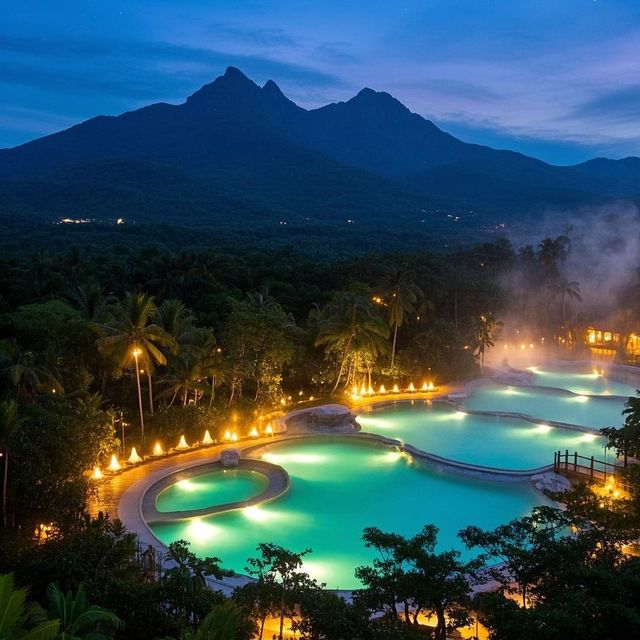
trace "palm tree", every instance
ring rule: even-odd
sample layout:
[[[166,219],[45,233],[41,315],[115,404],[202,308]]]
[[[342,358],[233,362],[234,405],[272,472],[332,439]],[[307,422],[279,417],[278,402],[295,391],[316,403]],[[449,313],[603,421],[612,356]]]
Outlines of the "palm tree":
[[[45,367],[36,363],[32,352],[23,350],[15,340],[0,341],[0,377],[4,378],[15,388],[17,397],[24,397],[32,399],[35,394],[43,385],[57,393],[63,393],[64,389],[55,376]]]
[[[342,378],[346,364],[353,352],[362,349],[369,349],[377,354],[387,352],[389,347],[387,339],[389,334],[389,327],[376,312],[367,296],[352,292],[343,292],[321,310],[312,311],[311,320],[317,322],[318,332],[315,342],[315,346],[325,346],[328,351],[338,351],[341,355],[341,361],[337,377],[332,392],[336,390]],[[347,384],[349,384],[351,376],[347,376]]]
[[[50,615],[59,619],[61,629],[56,640],[80,640],[85,637],[94,640],[107,640],[108,636],[95,632],[95,627],[105,625],[117,630],[122,626],[121,620],[113,612],[95,605],[88,605],[85,584],[80,584],[75,594],[70,591],[65,595],[56,584],[50,584],[47,590],[47,597]]]
[[[554,239],[550,238],[546,238],[538,244],[536,255],[545,272],[548,277],[555,276],[558,271],[558,263],[564,261],[569,253],[570,241],[567,236],[561,235]]]
[[[17,403],[13,400],[0,402],[0,457],[4,461],[3,470],[2,509],[3,521],[3,525],[6,529],[7,523],[7,500],[8,482],[9,452],[9,444],[12,436],[18,429],[25,419],[20,417]]]
[[[71,303],[80,313],[83,319],[92,322],[100,322],[104,321],[109,309],[116,301],[115,296],[109,295],[105,295],[102,288],[98,283],[93,282],[87,285],[78,287],[68,295]]]
[[[406,320],[409,314],[415,310],[415,306],[423,295],[421,289],[415,284],[412,273],[408,271],[400,271],[394,268],[389,275],[387,292],[385,296],[389,312],[388,319],[389,326],[393,328],[393,336],[390,366],[392,370],[394,366],[398,332],[399,328]]]
[[[565,277],[556,284],[552,285],[552,290],[557,294],[561,296],[562,304],[562,308],[563,326],[566,326],[567,322],[566,315],[566,304],[567,298],[578,302],[582,302],[582,298],[580,292],[580,284],[576,281],[568,281]]]
[[[235,640],[238,636],[240,631],[245,625],[242,610],[231,600],[227,600],[223,603],[215,606],[210,613],[206,615],[195,632],[191,631],[186,632],[181,636],[181,640]]]
[[[487,313],[479,317],[476,327],[476,332],[475,336],[476,344],[476,350],[477,354],[480,358],[480,364],[481,374],[483,373],[484,365],[484,357],[486,349],[495,346],[495,342],[499,339],[499,335],[503,325],[501,321],[497,320],[493,313]]]
[[[152,404],[151,370],[156,365],[166,366],[167,360],[160,347],[166,347],[173,352],[177,352],[178,345],[173,337],[157,324],[149,322],[157,310],[152,297],[142,293],[127,293],[125,297],[115,308],[114,320],[107,324],[95,326],[102,335],[97,341],[98,350],[113,362],[118,371],[131,366],[135,366],[141,429],[142,447],[144,443],[144,420],[140,379],[140,366],[144,367],[148,373],[150,399]]]
[[[19,589],[15,587],[13,575],[9,574],[0,575],[0,637],[4,640],[53,640],[59,632],[59,619],[48,620],[44,611],[36,604],[27,604],[28,589],[24,588]]]

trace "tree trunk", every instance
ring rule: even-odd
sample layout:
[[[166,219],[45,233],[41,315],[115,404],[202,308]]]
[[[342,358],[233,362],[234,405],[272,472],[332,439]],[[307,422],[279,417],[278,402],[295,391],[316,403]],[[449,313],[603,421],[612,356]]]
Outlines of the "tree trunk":
[[[279,636],[279,640],[283,640],[283,632],[284,620],[285,616],[284,605],[286,589],[286,584],[283,579],[282,590],[281,602],[280,611],[280,615]]]
[[[4,453],[4,461],[3,480],[2,503],[3,526],[6,530],[7,524],[7,503],[8,481],[9,450],[5,448]]]
[[[434,638],[435,637],[438,640],[446,640],[446,621],[443,609],[438,608],[436,611],[437,620],[437,624]]]
[[[215,382],[216,378],[214,374],[212,377],[211,386],[211,393],[209,405],[209,409],[213,408],[212,407],[215,396]]]
[[[349,353],[349,349],[353,338],[353,333],[349,339],[345,348],[345,354],[342,361],[336,382],[332,390],[332,393],[335,393],[340,381],[344,368]]]
[[[152,382],[151,374],[148,368],[147,371],[148,385],[149,403],[150,413],[153,417],[154,413],[153,393]]]
[[[391,364],[391,369],[393,369],[394,365],[396,348],[397,340],[398,328],[398,324],[396,323],[395,325],[393,341],[392,345]]]
[[[260,629],[259,636],[258,640],[262,640],[263,637],[264,627],[266,620],[266,615],[262,617],[260,623]]]
[[[142,396],[140,378],[138,362],[137,357],[135,363],[136,372],[136,376],[138,396],[138,401],[140,417],[141,435],[141,451],[144,451],[144,422],[143,411]]]

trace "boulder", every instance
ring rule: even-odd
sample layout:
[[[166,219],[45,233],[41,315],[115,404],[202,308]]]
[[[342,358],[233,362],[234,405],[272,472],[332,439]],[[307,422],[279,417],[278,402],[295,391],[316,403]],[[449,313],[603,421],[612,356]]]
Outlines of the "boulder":
[[[535,488],[540,491],[545,491],[560,492],[565,491],[571,488],[571,482],[565,477],[553,472],[547,472],[545,473],[537,474],[531,477],[531,481]]]
[[[221,453],[221,463],[223,467],[237,467],[239,463],[240,459],[240,453],[238,449],[234,448],[226,448]]]

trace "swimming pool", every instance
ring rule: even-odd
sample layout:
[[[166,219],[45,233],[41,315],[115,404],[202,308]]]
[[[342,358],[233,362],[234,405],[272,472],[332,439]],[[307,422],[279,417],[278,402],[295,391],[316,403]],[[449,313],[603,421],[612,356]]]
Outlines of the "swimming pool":
[[[420,466],[401,453],[368,443],[324,438],[326,439],[276,443],[253,455],[284,467],[290,475],[291,487],[288,493],[273,501],[257,506],[186,521],[152,524],[152,531],[165,545],[182,538],[190,541],[195,552],[202,556],[213,555],[221,558],[225,568],[244,574],[248,557],[255,557],[258,542],[272,542],[295,551],[311,548],[313,552],[305,563],[306,570],[330,588],[351,589],[360,586],[354,576],[354,567],[371,562],[375,554],[364,546],[361,540],[363,527],[374,526],[405,535],[413,535],[425,524],[433,523],[440,527],[439,546],[441,550],[455,547],[470,557],[457,537],[457,532],[470,523],[488,529],[528,513],[534,506],[547,501],[526,482],[493,482],[434,472]]]
[[[202,509],[207,507],[247,500],[261,493],[268,485],[267,477],[262,474],[247,470],[229,469],[221,469],[197,475],[191,478],[180,480],[161,492],[156,499],[156,509],[162,513],[169,513],[174,511]]]
[[[612,380],[606,370],[595,364],[591,366],[579,365],[555,365],[531,366],[526,369],[533,374],[532,384],[536,385],[566,389],[578,394],[589,395],[614,395],[627,397],[634,396],[637,388],[633,384]]]
[[[622,411],[627,398],[579,395],[560,389],[542,389],[534,387],[510,385],[494,382],[483,382],[472,390],[468,397],[462,399],[465,408],[472,410],[507,412],[527,415],[536,419],[554,421],[584,426],[595,430],[610,426],[621,426],[623,422]]]
[[[594,456],[598,459],[604,458],[603,439],[595,434],[554,427],[540,423],[534,423],[524,420],[471,414],[423,401],[403,401],[387,405],[358,416],[358,421],[364,431],[393,438],[412,445],[423,451],[464,463],[503,469],[526,470],[552,464],[555,451],[568,449],[572,452],[577,450],[581,455]]]

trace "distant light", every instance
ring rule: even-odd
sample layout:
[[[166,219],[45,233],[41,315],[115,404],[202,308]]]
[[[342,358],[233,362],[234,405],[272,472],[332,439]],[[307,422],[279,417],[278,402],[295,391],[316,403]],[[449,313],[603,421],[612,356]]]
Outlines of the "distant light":
[[[271,424],[272,423],[268,423],[266,427],[265,432],[268,435],[273,435],[273,428]]]
[[[164,454],[164,451],[160,443],[161,442],[156,442],[153,449],[153,455],[156,456],[160,456]]]
[[[99,480],[103,478],[103,474],[99,466],[95,466],[91,475],[92,480]]]
[[[213,444],[213,440],[210,434],[209,430],[206,430],[203,438],[201,444],[206,445],[208,445]]]
[[[254,426],[251,430],[249,434],[251,438],[257,438],[259,435],[259,433],[256,427]]]
[[[178,445],[176,446],[176,450],[184,450],[189,448],[189,447],[188,443],[187,443],[184,435],[181,435]]]
[[[142,462],[142,459],[137,452],[136,447],[132,447],[131,453],[129,458],[128,461],[129,464],[136,464]]]

